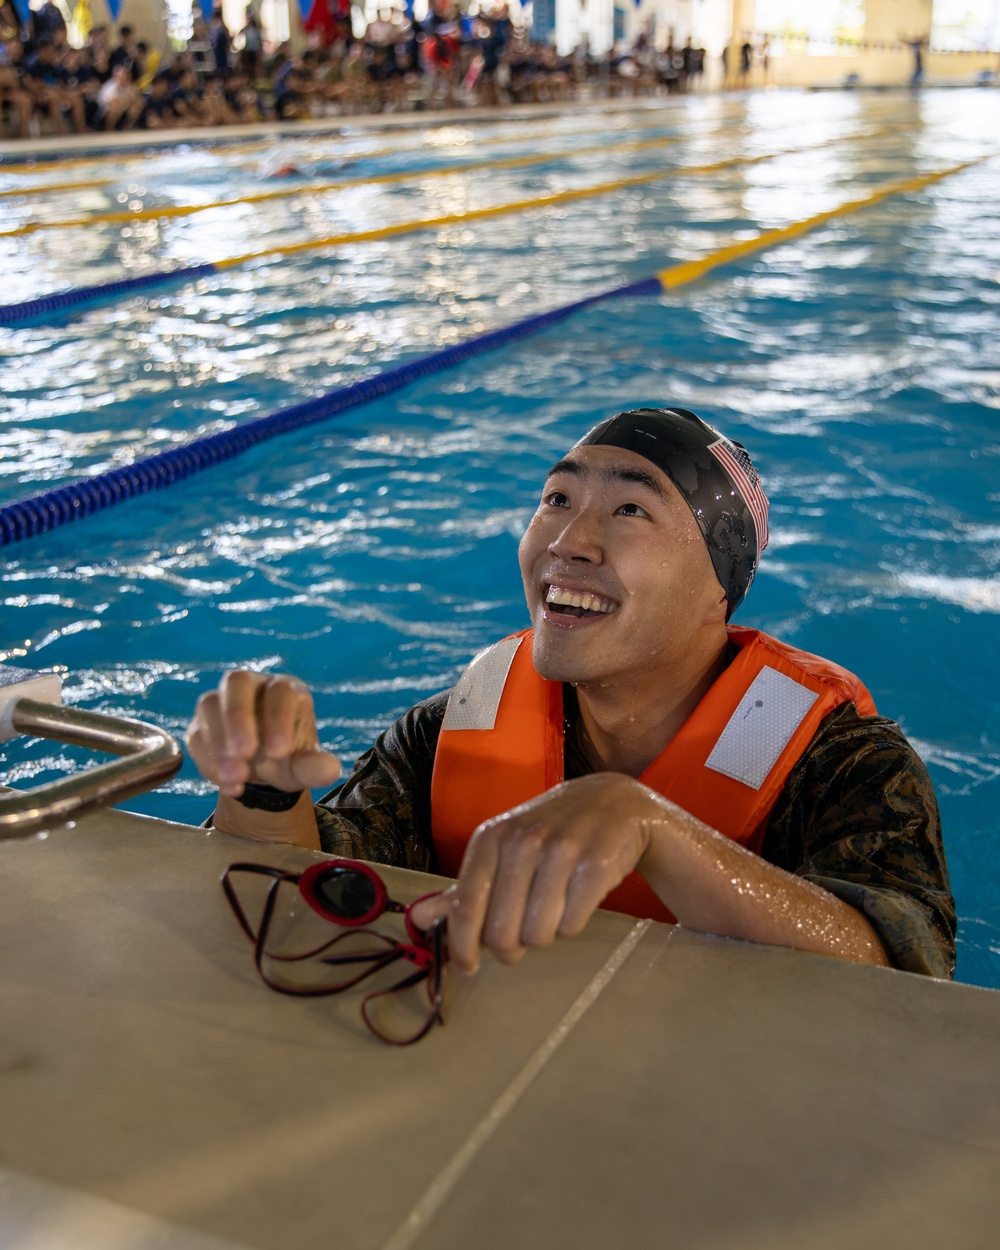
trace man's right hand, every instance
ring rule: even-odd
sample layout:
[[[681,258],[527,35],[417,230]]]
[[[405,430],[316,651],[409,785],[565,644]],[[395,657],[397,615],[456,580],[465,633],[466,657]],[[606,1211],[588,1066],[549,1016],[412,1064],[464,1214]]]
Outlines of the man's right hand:
[[[290,792],[331,785],[341,772],[339,759],[319,746],[312,698],[305,684],[289,675],[270,675],[235,669],[224,675],[218,690],[201,696],[185,737],[189,753],[203,775],[219,787],[220,795],[238,798],[247,783],[265,784]]]

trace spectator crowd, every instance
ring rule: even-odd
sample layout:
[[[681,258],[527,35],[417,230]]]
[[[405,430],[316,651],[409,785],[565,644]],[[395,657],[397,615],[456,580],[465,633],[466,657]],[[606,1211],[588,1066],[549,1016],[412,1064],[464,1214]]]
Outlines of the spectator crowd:
[[[106,26],[92,27],[82,48],[71,47],[62,10],[47,0],[22,23],[11,0],[0,0],[0,135],[28,138],[32,134],[214,126],[409,109],[566,100],[575,95],[649,94],[684,90],[699,81],[705,52],[690,45],[656,50],[643,35],[628,52],[593,57],[584,46],[563,57],[552,46],[535,44],[510,20],[505,3],[471,18],[462,14],[455,0],[433,0],[425,21],[417,23],[395,8],[382,10],[358,39],[347,16],[335,16],[332,6],[315,5],[309,48],[296,55],[286,43],[269,47],[253,7],[247,9],[243,29],[230,33],[218,8],[208,22],[196,16],[187,46],[166,56],[152,50],[125,24],[113,36]]]

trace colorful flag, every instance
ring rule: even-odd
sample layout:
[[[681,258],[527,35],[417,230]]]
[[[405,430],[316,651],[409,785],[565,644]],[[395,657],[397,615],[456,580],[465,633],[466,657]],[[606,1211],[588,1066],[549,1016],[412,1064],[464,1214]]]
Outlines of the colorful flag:
[[[112,19],[115,25],[117,25],[120,13],[123,6],[124,0],[106,0],[107,6]]]
[[[72,20],[81,39],[85,41],[93,25],[92,15],[88,0],[78,0],[72,12]]]
[[[750,459],[749,455],[741,445],[721,437],[708,448],[724,467],[743,498],[754,520],[757,537],[758,557],[768,543],[768,501],[761,486],[759,476]]]

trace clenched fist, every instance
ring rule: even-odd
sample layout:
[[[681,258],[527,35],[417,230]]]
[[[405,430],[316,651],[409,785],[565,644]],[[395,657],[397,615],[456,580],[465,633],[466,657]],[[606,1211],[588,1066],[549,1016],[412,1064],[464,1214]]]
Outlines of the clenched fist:
[[[339,758],[319,746],[312,697],[306,686],[295,677],[234,670],[224,675],[218,690],[201,696],[186,736],[187,748],[203,776],[217,784],[222,795],[238,798],[247,783],[265,784],[290,792],[330,785],[341,775]]]

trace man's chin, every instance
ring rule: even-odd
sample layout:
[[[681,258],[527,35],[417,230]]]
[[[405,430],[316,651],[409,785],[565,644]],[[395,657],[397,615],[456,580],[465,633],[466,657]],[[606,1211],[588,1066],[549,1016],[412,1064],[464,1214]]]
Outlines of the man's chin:
[[[537,637],[533,640],[532,661],[536,671],[544,680],[572,683],[591,681],[601,676],[600,665],[596,659],[583,654],[584,649],[580,647],[564,646],[553,646],[541,641]]]

